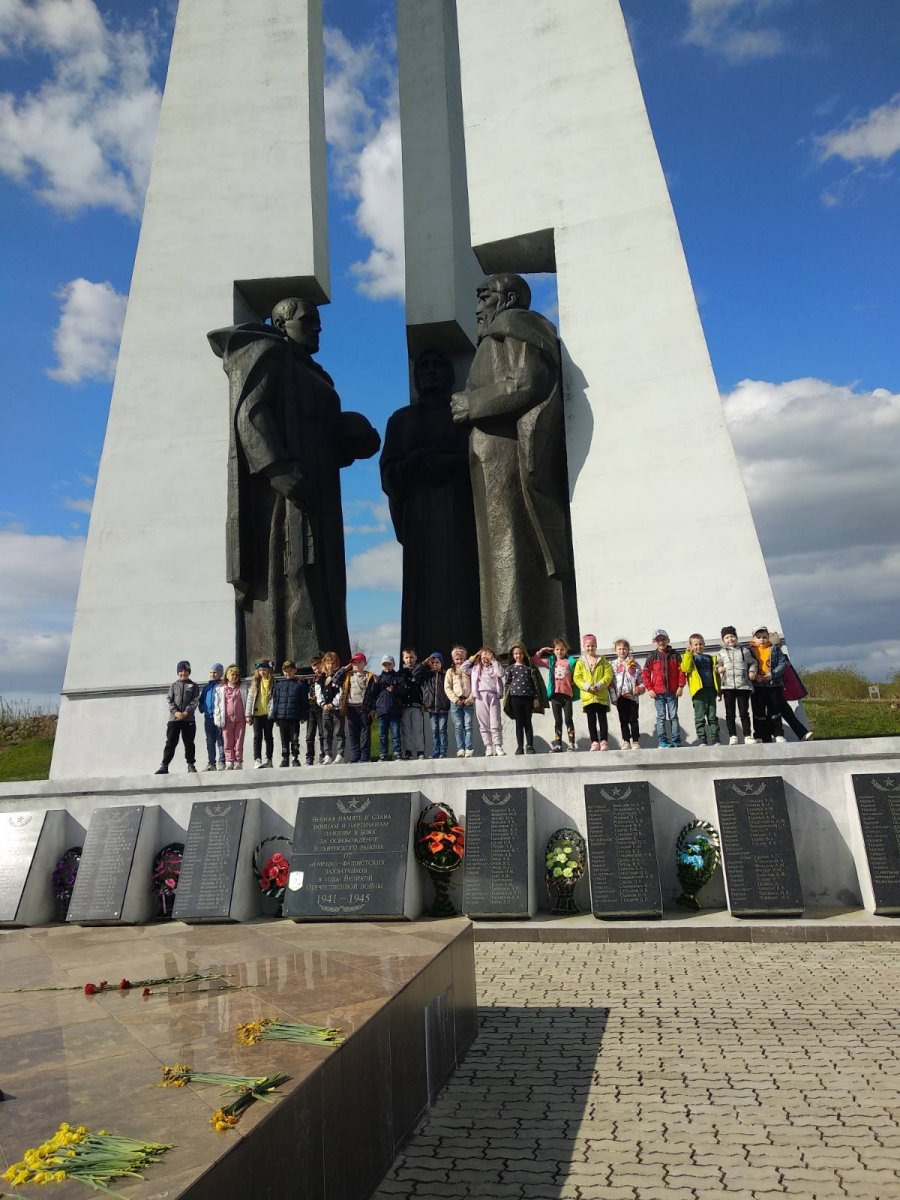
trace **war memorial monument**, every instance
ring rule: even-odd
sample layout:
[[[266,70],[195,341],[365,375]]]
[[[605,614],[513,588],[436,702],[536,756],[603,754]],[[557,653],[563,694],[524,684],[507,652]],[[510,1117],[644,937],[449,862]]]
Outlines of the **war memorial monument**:
[[[743,638],[778,614],[718,395],[680,240],[618,0],[396,0],[406,260],[406,326],[411,388],[382,432],[366,418],[364,398],[337,394],[328,349],[329,271],[321,0],[180,0],[75,617],[50,781],[0,786],[0,928],[51,927],[40,963],[23,953],[19,986],[79,984],[87,971],[157,979],[143,1014],[97,1004],[97,1038],[124,1039],[133,1073],[196,1056],[231,1063],[231,1027],[264,1015],[342,1028],[343,1046],[296,1050],[284,1099],[229,1151],[181,1133],[208,1106],[192,1091],[147,1101],[143,1122],[160,1142],[183,1142],[131,1195],[254,1194],[254,1164],[268,1156],[305,1179],[309,1198],[367,1197],[476,1034],[472,916],[476,934],[595,939],[739,938],[774,924],[789,939],[815,924],[880,937],[900,910],[900,776],[895,739],[663,751],[410,761],[397,769],[347,763],[285,771],[157,777],[145,730],[163,727],[166,674],[186,646],[196,664],[214,661],[227,646],[245,670],[260,656],[308,665],[317,647],[349,657],[340,470],[377,454],[397,539],[405,547],[444,528],[446,553],[431,574],[404,552],[402,636],[448,651],[452,642],[540,645],[559,630],[576,646],[590,597],[602,596],[603,629],[653,628],[664,611],[674,645],[732,615]],[[707,481],[718,511],[697,517],[687,472],[633,494],[611,575],[603,551],[616,533],[597,519],[606,484],[606,446],[668,436],[685,425],[704,429]],[[424,811],[456,813],[466,833],[466,857],[438,897],[462,916],[434,921],[433,880],[413,851]],[[722,864],[690,912],[675,846],[687,826],[721,841]],[[678,572],[679,538],[657,536],[687,514],[711,542],[725,529],[734,549],[727,579],[710,556],[693,559],[689,589]],[[547,916],[546,852],[572,843],[583,863],[565,901],[582,916]],[[258,885],[259,847],[280,840],[290,867],[273,916]],[[166,847],[183,854],[173,911],[158,911],[149,883]],[[84,847],[67,913],[58,913],[48,879],[68,847]],[[525,274],[556,272],[558,322],[534,311]],[[625,586],[652,548],[660,579],[651,596]],[[35,1112],[5,1105],[23,1146],[33,1144]],[[48,1029],[79,1020],[62,992],[44,1016]],[[89,1119],[111,1125],[124,1078]],[[183,520],[181,480],[207,500]],[[465,563],[468,586],[452,589],[451,563]],[[90,730],[115,726],[119,737],[94,739]]]

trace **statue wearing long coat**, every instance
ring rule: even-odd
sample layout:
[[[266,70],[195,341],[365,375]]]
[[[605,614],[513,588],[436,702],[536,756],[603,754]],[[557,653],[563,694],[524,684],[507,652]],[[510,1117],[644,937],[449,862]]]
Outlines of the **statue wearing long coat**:
[[[343,413],[331,378],[310,355],[275,328],[264,325],[242,325],[212,332],[208,337],[229,378],[231,423],[228,465],[227,578],[234,586],[239,615],[239,656],[245,666],[262,657],[308,664],[317,650],[334,649],[344,661],[350,656],[346,612],[346,576],[340,480],[340,468],[377,452],[381,438],[362,414]],[[272,485],[272,479],[292,470],[299,481],[290,500]]]

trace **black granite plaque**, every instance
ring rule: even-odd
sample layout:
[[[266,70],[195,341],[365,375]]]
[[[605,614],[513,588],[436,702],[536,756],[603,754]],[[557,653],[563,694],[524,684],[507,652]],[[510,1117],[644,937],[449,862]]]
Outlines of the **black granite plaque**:
[[[592,910],[596,917],[604,919],[640,918],[662,918],[662,901],[648,784],[642,781],[618,784],[593,784],[584,786],[585,795]]]
[[[729,908],[732,915],[740,917],[768,916],[773,917],[802,915],[804,905],[782,777],[714,780]]]
[[[175,896],[173,919],[191,922],[229,920],[240,845],[247,804],[245,799],[208,802],[194,802],[192,806],[181,871]]]
[[[530,914],[528,883],[532,869],[528,841],[528,788],[504,788],[490,791],[467,790],[465,826],[466,844],[464,863],[464,912],[471,917],[529,918]]]
[[[45,812],[15,812],[0,814],[0,924],[14,924],[45,817]]]
[[[900,916],[900,775],[884,774],[853,774],[852,779],[875,901],[875,915]]]
[[[143,805],[130,805],[95,810],[91,818],[67,916],[68,923],[88,923],[120,920],[144,809]]]
[[[312,920],[403,918],[413,801],[419,794],[406,792],[301,798],[298,802],[289,880],[283,911],[288,918]]]

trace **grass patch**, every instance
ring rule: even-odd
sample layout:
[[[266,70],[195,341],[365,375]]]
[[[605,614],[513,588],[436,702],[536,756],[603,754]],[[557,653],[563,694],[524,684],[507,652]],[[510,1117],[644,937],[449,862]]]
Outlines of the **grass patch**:
[[[822,700],[807,697],[803,704],[817,739],[857,738],[868,737],[900,736],[900,709],[891,709],[890,704],[884,701]]]
[[[50,764],[54,740],[53,736],[43,736],[25,742],[0,749],[0,782],[10,782],[45,779],[49,777]]]

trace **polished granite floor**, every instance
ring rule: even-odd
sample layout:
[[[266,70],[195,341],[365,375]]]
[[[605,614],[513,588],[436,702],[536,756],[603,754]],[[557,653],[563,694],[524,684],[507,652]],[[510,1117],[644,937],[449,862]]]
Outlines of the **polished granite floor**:
[[[468,928],[465,919],[410,923],[299,925],[288,921],[263,921],[248,925],[194,926],[172,923],[144,927],[98,928],[51,927],[0,932],[0,1087],[8,1099],[0,1108],[0,1162],[4,1169],[64,1121],[174,1145],[162,1163],[148,1173],[147,1181],[119,1188],[131,1196],[177,1196],[189,1180],[221,1158],[232,1140],[246,1137],[271,1106],[255,1104],[232,1133],[216,1134],[208,1119],[222,1101],[215,1087],[158,1088],[162,1065],[180,1061],[201,1069],[253,1075],[281,1071],[292,1077],[284,1092],[300,1086],[334,1051],[324,1047],[268,1042],[249,1047],[236,1044],[235,1026],[261,1016],[340,1027],[348,1035],[357,1031]],[[85,982],[140,980],[192,972],[222,974],[224,979],[154,986],[146,998],[136,989],[85,996]],[[79,1184],[54,1184],[53,1195],[87,1194]],[[71,991],[19,991],[15,990],[73,986]],[[28,1186],[22,1192],[36,1195],[41,1189]]]

